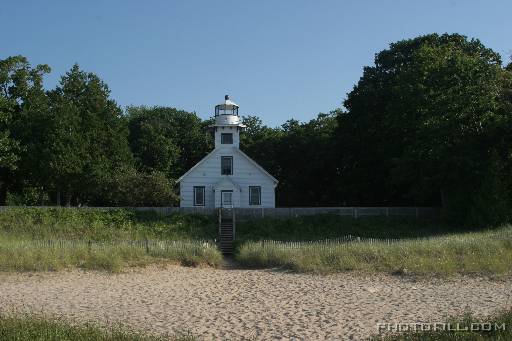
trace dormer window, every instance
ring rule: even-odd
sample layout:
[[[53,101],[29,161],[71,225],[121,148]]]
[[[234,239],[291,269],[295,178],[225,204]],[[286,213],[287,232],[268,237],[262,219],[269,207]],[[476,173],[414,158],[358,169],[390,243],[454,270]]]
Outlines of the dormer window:
[[[233,134],[231,133],[222,133],[221,136],[221,144],[233,144]]]

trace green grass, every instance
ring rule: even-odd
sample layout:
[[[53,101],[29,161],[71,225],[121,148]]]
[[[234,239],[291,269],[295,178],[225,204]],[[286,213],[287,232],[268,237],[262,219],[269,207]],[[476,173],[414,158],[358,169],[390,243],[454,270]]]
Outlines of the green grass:
[[[211,217],[176,214],[168,216],[162,216],[152,212],[137,212],[125,209],[103,210],[91,209],[39,208],[14,208],[0,212],[0,271],[38,271],[59,270],[67,268],[76,268],[118,271],[130,266],[144,266],[149,264],[170,262],[194,266],[219,266],[222,261],[222,256],[213,243],[205,243],[200,240],[214,239],[216,235],[215,220]]]
[[[390,243],[385,241],[366,241],[342,243],[321,242],[313,243],[246,242],[240,245],[236,258],[243,266],[252,267],[280,267],[300,272],[312,272],[327,273],[349,271],[400,273],[419,275],[487,274],[492,275],[504,275],[512,273],[512,226],[507,226],[500,229],[480,232],[471,232],[426,238],[397,240]]]
[[[197,215],[174,214],[166,216],[160,215],[152,211],[139,212],[127,209],[118,209],[104,210],[84,208],[26,208],[20,207],[0,211],[0,233],[4,235],[11,235],[33,239],[57,239],[106,240],[153,239],[180,240],[213,240],[216,236],[217,230],[215,217]]]
[[[468,228],[447,225],[435,220],[421,219],[416,219],[412,217],[363,217],[356,219],[350,217],[324,214],[326,215],[303,216],[299,217],[278,219],[274,218],[265,218],[241,221],[237,221],[237,239],[242,241],[254,240],[306,241],[335,238],[350,235],[368,238],[407,238],[426,237],[468,231]]]
[[[460,318],[455,318],[448,321],[453,329],[459,329],[458,331],[452,330],[453,331],[446,330],[418,332],[411,331],[399,334],[372,337],[370,340],[375,341],[379,340],[382,341],[452,341],[456,340],[473,341],[481,341],[490,340],[499,341],[512,340],[512,310],[505,310],[485,319],[477,319],[469,313]],[[459,330],[466,328],[470,329],[467,331]],[[479,329],[471,331],[472,323],[474,329]],[[487,324],[482,326],[481,323]]]
[[[44,341],[161,341],[165,340],[182,341],[193,341],[197,339],[189,334],[171,336],[151,336],[120,327],[114,328],[101,328],[95,325],[91,324],[72,325],[65,321],[44,318],[40,316],[30,315],[10,315],[0,314],[0,340],[13,341],[23,341],[27,340]]]

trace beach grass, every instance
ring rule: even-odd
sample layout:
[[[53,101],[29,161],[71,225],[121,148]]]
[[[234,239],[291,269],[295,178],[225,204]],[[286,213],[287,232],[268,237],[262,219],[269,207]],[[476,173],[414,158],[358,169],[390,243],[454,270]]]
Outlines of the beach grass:
[[[0,313],[0,340],[13,341],[38,340],[43,341],[161,341],[165,340],[178,341],[194,341],[198,339],[187,333],[170,336],[151,336],[122,327],[108,327],[110,328],[99,327],[93,324],[71,324],[66,321],[57,319],[51,319],[40,316],[27,314],[17,315]]]
[[[205,266],[218,267],[222,262],[222,256],[214,243],[199,241],[157,241],[151,240],[141,241],[117,241],[101,242],[86,240],[37,240],[9,238],[0,236],[0,271],[54,271],[72,268],[76,268],[117,272],[127,267],[144,266],[151,264],[175,263],[188,266]]]
[[[0,271],[53,271],[71,268],[102,270],[117,272],[126,267],[165,263],[175,263],[190,266],[219,266],[222,261],[222,256],[213,242],[216,231],[214,219],[206,216],[177,214],[164,216],[153,212],[138,212],[126,209],[101,210],[97,209],[41,208],[25,208],[19,207],[0,211]]]
[[[512,226],[506,226],[498,229],[479,232],[470,232],[433,237],[409,239],[368,239],[362,238],[345,241],[291,242],[268,241],[248,242],[240,244],[236,258],[243,266],[260,268],[279,267],[299,272],[307,272],[328,273],[349,271],[380,272],[395,274],[436,275],[470,274],[503,275],[512,273]]]
[[[245,267],[281,267],[299,272],[316,272],[321,273],[353,271],[423,274],[487,273],[492,274],[506,274],[512,272],[511,227],[468,232],[467,227],[448,226],[434,220],[425,220],[403,217],[362,217],[358,219],[332,215],[317,215],[281,219],[269,218],[238,221],[236,229],[236,259]],[[179,214],[163,215],[150,211],[139,212],[127,209],[56,208],[27,208],[19,207],[0,211],[0,271],[43,271],[70,268],[96,269],[118,271],[126,267],[169,262],[194,266],[219,266],[222,262],[222,256],[212,241],[218,236],[215,217]],[[359,242],[339,242],[330,240],[349,236],[359,237]]]

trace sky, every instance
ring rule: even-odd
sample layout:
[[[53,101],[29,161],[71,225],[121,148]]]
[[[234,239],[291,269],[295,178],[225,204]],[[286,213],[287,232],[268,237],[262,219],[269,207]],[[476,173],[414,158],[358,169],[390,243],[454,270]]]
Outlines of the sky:
[[[501,54],[504,61],[508,61],[512,52],[512,20],[512,1],[451,1],[415,0],[346,1],[280,0],[236,1],[212,0],[82,1],[59,0],[49,1],[0,0],[0,20],[2,30],[0,60],[12,55],[25,55],[32,65],[46,63],[53,69],[44,82],[47,88],[54,88],[62,75],[77,62],[83,70],[95,73],[108,84],[113,99],[124,108],[129,105],[168,106],[195,112],[204,119],[212,116],[215,105],[223,101],[225,93],[239,104],[241,115],[258,115],[268,126],[277,126],[292,118],[302,121],[311,120],[320,112],[327,113],[342,106],[347,94],[361,77],[364,66],[373,64],[374,55],[396,41],[430,33],[457,33],[480,39],[483,44]]]

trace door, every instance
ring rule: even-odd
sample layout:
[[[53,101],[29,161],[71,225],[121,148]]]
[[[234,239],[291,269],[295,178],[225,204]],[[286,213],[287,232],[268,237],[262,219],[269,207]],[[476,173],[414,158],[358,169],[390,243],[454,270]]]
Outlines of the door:
[[[233,191],[231,190],[225,190],[221,191],[221,205],[222,207],[231,208],[233,207]]]

